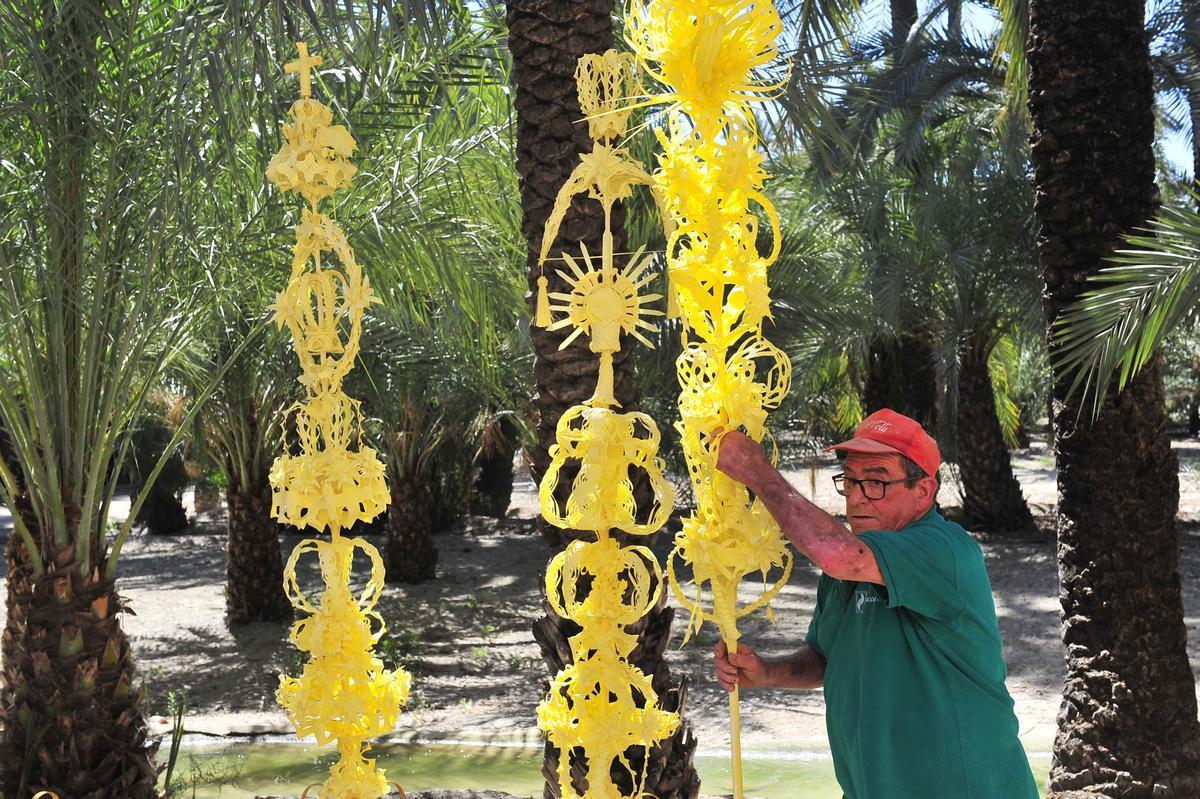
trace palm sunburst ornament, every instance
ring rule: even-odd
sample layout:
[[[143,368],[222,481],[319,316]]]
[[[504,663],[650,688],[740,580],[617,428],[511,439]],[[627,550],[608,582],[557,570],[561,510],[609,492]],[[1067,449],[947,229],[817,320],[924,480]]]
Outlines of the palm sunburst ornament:
[[[642,257],[644,248],[639,249],[624,269],[619,270],[608,263],[610,255],[606,253],[598,269],[586,247],[581,244],[582,265],[565,252],[563,258],[569,271],[560,271],[560,275],[571,288],[571,292],[550,292],[551,313],[564,315],[547,327],[550,331],[573,325],[576,329],[565,338],[559,349],[565,348],[583,333],[590,337],[590,349],[601,356],[600,372],[595,392],[586,404],[595,407],[620,407],[613,394],[613,356],[620,348],[620,333],[629,334],[650,348],[654,345],[639,331],[658,332],[658,327],[644,318],[664,315],[663,311],[645,306],[661,298],[660,294],[640,295],[640,291],[654,279],[654,273],[649,271],[653,256]]]

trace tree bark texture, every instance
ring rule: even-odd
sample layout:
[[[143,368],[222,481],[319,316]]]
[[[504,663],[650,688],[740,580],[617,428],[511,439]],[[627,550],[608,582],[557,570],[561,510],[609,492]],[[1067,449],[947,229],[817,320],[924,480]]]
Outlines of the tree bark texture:
[[[272,491],[268,481],[264,475],[258,485],[240,486],[232,476],[226,492],[228,517],[226,607],[227,621],[231,624],[289,621],[293,619],[293,609],[283,589],[283,569],[276,521],[271,517]]]
[[[1054,422],[1059,494],[1058,549],[1067,676],[1050,773],[1051,797],[1200,797],[1200,733],[1192,672],[1188,662],[1179,573],[1177,462],[1167,436],[1159,355],[1119,394],[1111,395],[1095,423],[1079,418],[1080,397],[1066,398],[1070,375],[1054,374]],[[1031,0],[1028,50],[1039,253],[1045,282],[1044,305],[1049,324],[1076,299],[1086,280],[1121,243],[1120,235],[1147,223],[1159,205],[1152,147],[1154,134],[1153,93],[1142,0],[1095,0],[1086,4]]]
[[[3,634],[0,638],[0,663],[6,664],[14,662],[21,657],[25,624],[20,619],[26,618],[29,613],[15,604],[19,597],[27,597],[32,593],[34,576],[31,562],[26,548],[15,530],[8,533],[5,549],[6,571],[6,622]],[[15,514],[20,513],[31,530],[37,529],[35,516],[30,508],[26,497],[22,496],[17,500],[17,507],[11,510]],[[8,708],[13,701],[14,685],[5,678],[0,685],[0,708]]]
[[[1037,529],[1019,484],[1013,473],[1009,454],[996,412],[994,391],[988,367],[989,350],[979,343],[968,341],[960,354],[958,381],[958,403],[956,423],[957,457],[960,477],[964,491],[964,514],[968,529],[998,533],[1031,533]]]
[[[46,571],[37,576],[24,543],[12,532],[8,549],[7,615],[3,637],[3,728],[0,732],[0,795],[21,799],[46,788],[66,799],[155,799],[155,745],[148,745],[141,686],[136,687],[130,646],[118,619],[124,606],[100,559],[85,567],[73,542],[88,540],[93,558],[104,553],[103,519],[90,529],[79,529],[80,507],[68,498],[61,509],[67,522],[62,546],[38,524],[27,495],[18,498],[13,513],[21,516],[40,551]],[[45,146],[29,148],[44,168],[46,247],[54,269],[61,269],[70,288],[55,299],[70,309],[83,306],[82,283],[90,218],[87,213],[89,162],[96,139],[92,118],[96,111],[96,90],[104,76],[95,64],[98,41],[113,43],[106,25],[123,26],[122,9],[93,1],[44,5],[41,46],[53,63],[48,70],[56,88],[41,113]],[[78,373],[86,314],[68,312],[62,316],[62,367],[68,375]],[[62,485],[62,495],[69,498],[78,486]],[[74,431],[41,430],[48,437]],[[38,447],[49,447],[49,440],[33,442]]]
[[[432,511],[428,489],[420,478],[391,479],[391,500],[385,524],[386,541],[384,554],[387,582],[418,583],[435,578],[438,553],[432,539]]]
[[[0,741],[0,783],[4,797],[26,797],[43,789],[71,799],[155,799],[157,770],[141,707],[143,688],[137,684],[130,647],[117,616],[125,608],[112,581],[97,567],[81,575],[73,546],[64,547],[47,564],[46,574],[33,578],[22,546],[12,535],[8,551],[8,611],[4,637],[4,683],[3,732]]]

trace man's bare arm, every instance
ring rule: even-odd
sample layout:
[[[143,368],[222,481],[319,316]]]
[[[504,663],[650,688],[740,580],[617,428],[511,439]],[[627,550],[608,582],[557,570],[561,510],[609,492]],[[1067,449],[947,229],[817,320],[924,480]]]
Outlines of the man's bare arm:
[[[729,476],[742,482],[759,497],[794,547],[832,578],[885,584],[873,552],[837,519],[811,503],[796,491],[773,466],[759,444],[740,432],[733,431],[725,435],[720,446],[718,467]]]
[[[815,649],[808,645],[803,645],[800,650],[793,655],[776,661],[768,661],[767,667],[771,675],[771,684],[778,688],[809,690],[823,687],[826,661]]]
[[[764,659],[745,643],[740,643],[736,653],[730,655],[723,640],[714,647],[715,672],[719,683],[729,692],[736,687],[747,689],[762,688],[812,689],[822,687],[826,661],[816,650],[806,644],[794,655],[780,659]]]

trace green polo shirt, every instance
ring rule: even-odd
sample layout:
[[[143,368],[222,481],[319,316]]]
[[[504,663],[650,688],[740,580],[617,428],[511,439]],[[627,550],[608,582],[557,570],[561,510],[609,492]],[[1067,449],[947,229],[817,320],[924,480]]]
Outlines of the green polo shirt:
[[[981,549],[963,528],[933,511],[899,531],[870,531],[859,536],[875,555],[886,585],[838,580],[823,574],[820,578],[816,609],[805,640],[827,660],[824,682],[828,733],[836,775],[847,799],[1037,799],[1038,794],[1026,755],[1018,739],[1018,722],[1005,683],[1006,674],[993,599]]]

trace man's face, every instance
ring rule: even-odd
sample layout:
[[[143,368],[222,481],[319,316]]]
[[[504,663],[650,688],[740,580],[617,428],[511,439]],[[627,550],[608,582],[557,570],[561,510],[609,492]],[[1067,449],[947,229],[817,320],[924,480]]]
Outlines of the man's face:
[[[877,500],[867,499],[859,486],[846,483],[846,513],[851,530],[856,535],[869,530],[898,530],[919,518],[932,506],[933,495],[936,491],[936,480],[928,477],[911,483],[898,483],[886,486],[884,498]],[[843,462],[843,471],[846,477],[861,480],[869,479],[887,482],[906,479],[898,454],[870,454],[849,452]]]

